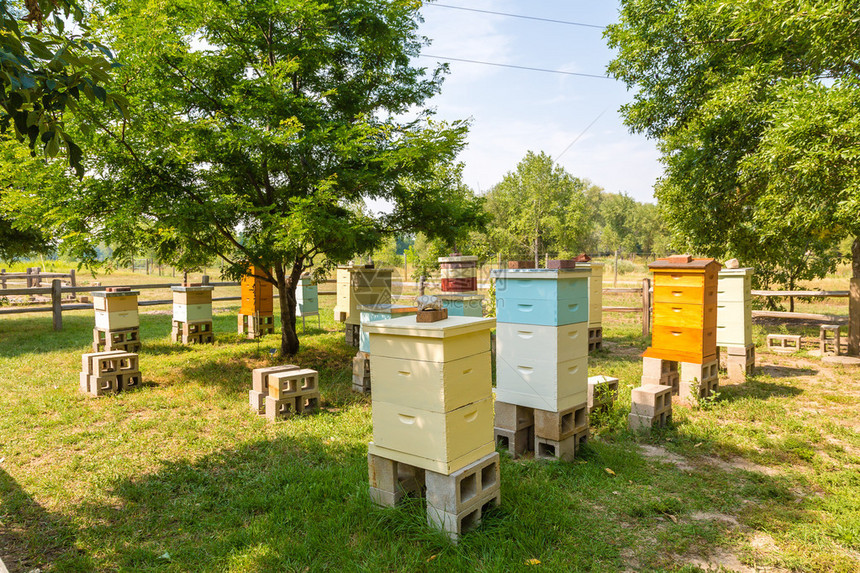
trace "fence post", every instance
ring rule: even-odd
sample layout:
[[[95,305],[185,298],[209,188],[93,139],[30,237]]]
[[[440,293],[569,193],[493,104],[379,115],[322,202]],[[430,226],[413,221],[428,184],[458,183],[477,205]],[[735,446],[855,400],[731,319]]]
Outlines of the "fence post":
[[[642,289],[642,311],[643,315],[642,328],[642,334],[644,338],[649,335],[651,331],[651,282],[650,278],[643,278]]]
[[[54,331],[62,331],[62,302],[61,295],[62,297],[61,285],[62,283],[60,279],[53,279],[51,285],[51,295],[53,319],[53,327]]]
[[[201,278],[201,284],[204,285],[208,285],[210,281],[210,277],[207,275],[202,275]]]
[[[5,289],[7,288],[5,275],[6,273],[6,269],[4,268],[0,270],[0,288]]]
[[[70,269],[69,273],[70,279],[70,284],[72,287],[76,287],[76,273],[75,269]]]

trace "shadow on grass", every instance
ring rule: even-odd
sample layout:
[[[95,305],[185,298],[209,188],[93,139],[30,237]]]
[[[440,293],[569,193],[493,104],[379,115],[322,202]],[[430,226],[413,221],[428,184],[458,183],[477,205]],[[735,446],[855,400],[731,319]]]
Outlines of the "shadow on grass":
[[[39,354],[47,352],[63,351],[91,345],[93,337],[93,315],[63,315],[63,329],[58,332],[53,331],[51,313],[37,315],[11,317],[7,316],[0,318],[0,357],[6,357],[11,358],[28,354]]]
[[[771,398],[793,397],[802,394],[804,390],[797,387],[778,383],[766,382],[756,378],[750,378],[743,384],[726,385],[719,388],[720,400],[730,402],[735,400],[751,398],[764,400]]]
[[[78,570],[94,570],[87,557],[76,546],[76,532],[59,518],[47,511],[22,489],[18,483],[7,473],[0,468],[0,556],[10,573],[29,572],[45,567],[56,561],[60,560],[76,566]]]
[[[765,375],[774,378],[788,378],[800,376],[812,376],[818,374],[818,370],[806,367],[804,368],[799,368],[783,366],[769,365],[756,366],[756,373],[759,375]]]

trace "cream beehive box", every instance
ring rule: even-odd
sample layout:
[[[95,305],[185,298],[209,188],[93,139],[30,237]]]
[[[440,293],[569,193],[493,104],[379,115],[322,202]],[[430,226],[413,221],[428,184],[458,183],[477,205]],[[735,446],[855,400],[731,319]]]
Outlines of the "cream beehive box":
[[[433,471],[448,474],[493,451],[493,418],[490,351],[490,332],[496,321],[490,318],[454,317],[431,323],[418,323],[414,316],[367,323],[364,327],[369,335],[373,386],[373,442],[369,448],[370,453]]]
[[[360,324],[360,305],[391,304],[391,284],[392,270],[361,266],[342,266],[337,268],[336,277],[336,305],[334,311],[335,320],[349,324]]]
[[[173,320],[184,322],[204,322],[212,320],[212,292],[215,288],[210,286],[201,285],[199,286],[175,286],[171,287],[173,294]]]
[[[752,344],[752,321],[751,280],[753,272],[753,268],[741,268],[739,269],[724,269],[719,272],[717,287],[717,308],[716,331],[717,346],[748,346]]]
[[[589,279],[589,303],[588,322],[590,328],[600,327],[602,323],[602,295],[604,268],[603,263],[598,263],[590,262],[588,263],[577,263],[577,267],[581,265],[585,268],[590,269],[591,273]]]
[[[95,328],[106,330],[114,330],[139,327],[138,302],[139,291],[121,291],[115,292],[100,291],[92,293],[95,315]]]

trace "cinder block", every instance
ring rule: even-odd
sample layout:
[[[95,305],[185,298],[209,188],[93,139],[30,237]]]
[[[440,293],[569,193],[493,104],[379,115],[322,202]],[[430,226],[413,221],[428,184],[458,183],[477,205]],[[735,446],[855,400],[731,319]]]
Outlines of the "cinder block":
[[[285,399],[305,394],[318,392],[318,373],[310,369],[298,369],[272,373],[268,374],[268,395],[277,399]]]
[[[267,394],[258,391],[251,389],[253,390],[249,390],[249,402],[250,408],[253,412],[261,415],[265,414],[265,401]]]
[[[678,362],[649,357],[643,357],[643,376],[652,379],[661,379],[666,375],[679,371]]]
[[[587,402],[559,412],[553,412],[535,409],[534,413],[535,425],[535,437],[556,441],[561,441],[588,426],[588,413]]]
[[[588,378],[588,397],[587,404],[589,413],[601,408],[608,408],[617,399],[619,382],[618,378],[601,375]]]
[[[534,442],[534,427],[530,426],[516,431],[509,430],[498,427],[494,428],[494,432],[496,445],[508,450],[514,460],[521,455],[530,450]]]
[[[368,470],[371,498],[374,503],[378,505],[391,507],[397,504],[405,497],[412,494],[421,494],[425,487],[425,470],[372,454],[368,454]]]
[[[727,347],[727,373],[730,380],[739,381],[744,381],[748,375],[753,375],[755,368],[755,345],[750,345],[746,347]]]
[[[117,354],[123,354],[125,351],[115,350],[103,352],[86,353],[82,355],[82,373],[88,374],[95,374],[94,365],[94,359],[103,356]]]
[[[495,427],[510,431],[517,431],[534,426],[534,408],[526,407],[499,401],[495,401],[494,406],[495,413],[494,418]]]
[[[649,430],[655,427],[663,427],[671,422],[671,411],[667,411],[655,416],[641,416],[634,413],[629,414],[628,419],[628,426],[631,431]]]
[[[109,375],[104,377],[89,376],[89,391],[92,395],[99,396],[120,392],[122,388],[122,383],[119,375]]]
[[[366,394],[371,392],[371,376],[363,376],[359,377],[354,374],[352,377],[352,391],[357,393]]]
[[[268,375],[276,373],[298,370],[298,366],[294,365],[282,365],[278,366],[259,368],[252,370],[252,389],[263,394],[268,394]]]
[[[113,351],[115,352],[103,353],[92,355],[92,374],[96,376],[104,376],[127,372],[139,372],[139,366],[138,355],[133,353]]]
[[[428,471],[425,474],[426,497],[428,509],[431,507],[438,511],[455,514],[461,513],[483,503],[490,498],[495,497],[500,489],[500,457],[497,452],[493,452],[449,475]]]
[[[320,405],[320,396],[318,392],[299,395],[296,399],[295,405],[297,414],[308,414],[319,409]]]
[[[535,436],[535,459],[553,459],[558,460],[571,461],[576,455],[578,442],[577,435],[574,434],[562,440],[552,440]]]
[[[639,416],[643,416],[654,417],[666,411],[671,411],[672,398],[671,387],[654,384],[633,388],[631,392],[631,412]]]
[[[799,351],[802,347],[802,335],[794,335],[768,334],[766,340],[766,345],[769,351],[780,353],[793,353]]]
[[[694,404],[698,401],[707,398],[717,391],[719,384],[719,379],[702,380],[704,381],[694,380],[691,382],[682,382],[679,397],[681,401],[690,404]]]
[[[447,532],[452,541],[456,542],[460,536],[480,525],[485,513],[491,509],[500,505],[501,499],[500,492],[496,492],[493,496],[485,501],[481,504],[457,514],[440,511],[434,508],[428,503],[427,508],[427,521],[430,526],[441,530]]]
[[[81,392],[86,393],[90,393],[90,389],[89,382],[90,375],[85,372],[81,372],[79,381],[80,387]]]
[[[265,414],[267,419],[274,421],[281,419],[288,419],[297,414],[296,397],[280,400],[270,396],[266,396],[265,401]]]
[[[680,384],[688,384],[696,380],[700,381],[718,379],[719,375],[719,361],[715,360],[701,364],[682,362],[680,370]]]
[[[122,372],[119,376],[122,391],[134,390],[142,386],[143,382],[139,371],[137,372]]]

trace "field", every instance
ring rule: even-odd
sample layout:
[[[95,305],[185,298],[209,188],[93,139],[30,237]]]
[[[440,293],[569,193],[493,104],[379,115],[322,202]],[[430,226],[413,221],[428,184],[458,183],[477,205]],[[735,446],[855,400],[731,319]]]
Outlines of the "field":
[[[623,388],[615,410],[592,420],[593,436],[582,458],[573,463],[502,460],[502,506],[456,546],[425,525],[423,508],[418,501],[392,511],[372,507],[367,491],[366,446],[372,435],[369,398],[350,393],[351,349],[331,315],[335,297],[323,297],[322,328],[311,320],[294,363],[320,371],[324,410],[320,414],[271,425],[247,410],[251,368],[275,364],[278,335],[251,342],[235,335],[237,303],[216,303],[216,345],[192,348],[169,343],[169,306],[141,309],[143,390],[96,399],[79,393],[80,354],[88,351],[93,319],[91,310],[64,313],[64,331],[53,333],[49,314],[0,318],[0,555],[11,573],[22,571],[509,571],[736,570],[852,572],[860,569],[860,372],[826,365],[806,352],[791,356],[769,355],[762,347],[766,327],[756,325],[760,370],[743,384],[722,384],[718,398],[695,408],[675,407],[674,426],[646,437],[626,431],[630,392],[641,374],[640,352],[647,346],[636,314],[606,314],[605,349],[591,356],[589,372],[618,376]],[[105,283],[160,282],[157,277],[116,273]],[[634,307],[636,295],[604,303]],[[146,297],[168,298],[164,290]],[[633,272],[624,281],[642,278]]]

